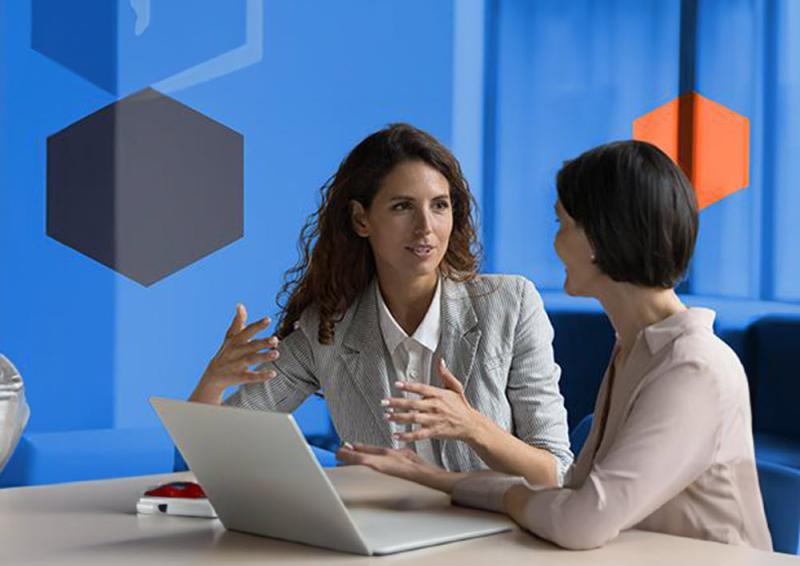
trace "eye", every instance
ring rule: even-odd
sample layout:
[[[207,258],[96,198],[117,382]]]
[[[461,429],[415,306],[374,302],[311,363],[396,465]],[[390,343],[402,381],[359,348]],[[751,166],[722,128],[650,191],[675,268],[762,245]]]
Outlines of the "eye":
[[[433,205],[434,209],[441,210],[445,210],[451,207],[449,201],[442,199],[443,200],[438,200],[433,203]]]
[[[391,206],[391,210],[394,211],[401,211],[406,210],[411,208],[411,203],[407,201],[400,201]]]

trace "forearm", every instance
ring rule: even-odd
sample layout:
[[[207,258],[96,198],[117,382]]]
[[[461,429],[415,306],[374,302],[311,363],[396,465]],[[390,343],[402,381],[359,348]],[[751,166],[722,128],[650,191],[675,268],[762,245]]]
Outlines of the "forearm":
[[[530,445],[502,429],[487,417],[477,413],[472,435],[467,441],[484,462],[493,470],[512,475],[524,477],[530,484],[545,487],[557,487],[559,477],[557,460],[551,453],[546,450]]]
[[[212,384],[206,383],[202,378],[190,396],[188,400],[194,402],[218,405],[222,403],[222,397],[225,389]]]
[[[467,476],[467,473],[461,472],[452,472],[439,468],[426,468],[421,471],[416,476],[408,478],[416,482],[431,488],[450,494],[453,490],[453,486],[459,481]]]

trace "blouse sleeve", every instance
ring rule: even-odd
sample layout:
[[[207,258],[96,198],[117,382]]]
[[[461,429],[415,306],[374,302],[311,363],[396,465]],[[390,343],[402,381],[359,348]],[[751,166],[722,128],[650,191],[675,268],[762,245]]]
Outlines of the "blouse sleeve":
[[[609,451],[595,462],[584,484],[577,489],[559,489],[528,493],[524,509],[523,526],[532,532],[561,546],[574,549],[585,549],[601,546],[618,535],[620,531],[634,526],[683,490],[712,464],[720,435],[722,404],[721,394],[713,370],[695,362],[683,362],[657,377],[640,392]]]

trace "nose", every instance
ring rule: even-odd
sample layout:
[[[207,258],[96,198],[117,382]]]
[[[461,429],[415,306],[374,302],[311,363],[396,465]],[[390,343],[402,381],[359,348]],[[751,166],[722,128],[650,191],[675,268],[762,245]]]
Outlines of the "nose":
[[[432,231],[431,227],[432,219],[431,212],[423,209],[418,212],[416,219],[414,231],[415,235],[427,235]]]

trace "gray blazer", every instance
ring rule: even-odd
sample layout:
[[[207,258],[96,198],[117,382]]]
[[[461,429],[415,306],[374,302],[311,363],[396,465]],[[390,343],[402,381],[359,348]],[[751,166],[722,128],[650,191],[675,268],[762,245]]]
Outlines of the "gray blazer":
[[[525,442],[549,451],[556,457],[562,475],[572,462],[564,403],[558,387],[560,369],[554,360],[552,347],[553,331],[540,296],[531,282],[520,276],[481,275],[468,283],[459,283],[444,279],[441,297],[441,334],[435,360],[442,356],[453,373],[463,384],[466,396],[473,407]],[[322,345],[317,341],[318,315],[314,308],[307,308],[296,325],[296,330],[282,340],[279,360],[267,365],[277,372],[277,377],[265,382],[240,386],[224,403],[254,409],[291,412],[308,396],[322,388],[336,429],[342,440],[396,447],[390,423],[384,420],[380,399],[399,395],[393,385],[392,362],[380,332],[374,280],[369,288],[356,300],[336,326],[334,344]],[[433,447],[445,469],[459,472],[487,467],[467,443],[453,440],[433,440]]]

